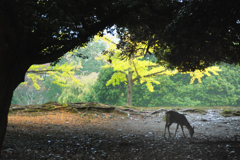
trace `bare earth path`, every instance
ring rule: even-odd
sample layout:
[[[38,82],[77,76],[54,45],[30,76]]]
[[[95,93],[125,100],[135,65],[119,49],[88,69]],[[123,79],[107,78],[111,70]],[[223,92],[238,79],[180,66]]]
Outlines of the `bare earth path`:
[[[164,123],[162,119],[165,112],[153,115],[148,115],[143,118],[139,115],[127,117],[122,115],[101,113],[99,114],[88,114],[82,118],[79,114],[59,112],[43,113],[34,113],[38,116],[30,115],[19,115],[9,116],[9,123],[2,153],[2,159],[26,160],[41,159],[45,160],[72,159],[86,160],[90,159],[129,160],[139,159],[144,160],[159,160],[164,159],[168,160],[181,159],[208,159],[225,160],[240,159],[240,134],[239,129],[240,117],[222,117],[218,111],[210,110],[204,115],[193,113],[187,113],[186,117],[188,118],[189,122],[195,126],[195,133],[192,141],[189,137],[185,140],[180,129],[175,139],[163,139]],[[171,133],[174,133],[176,125],[171,125]],[[189,134],[185,127],[186,136]]]

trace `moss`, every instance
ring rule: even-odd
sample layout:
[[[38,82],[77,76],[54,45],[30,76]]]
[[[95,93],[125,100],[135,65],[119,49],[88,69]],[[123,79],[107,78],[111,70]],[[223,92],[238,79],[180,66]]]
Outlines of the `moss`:
[[[223,110],[221,114],[221,115],[225,117],[236,116],[240,116],[240,111],[227,110]]]
[[[234,112],[230,110],[224,110],[223,109],[222,114],[232,114]]]
[[[64,107],[68,107],[70,105],[66,103],[65,103],[61,105]]]
[[[236,116],[240,116],[240,111],[237,111],[233,112],[233,115]]]
[[[78,110],[75,108],[74,108],[70,110],[70,113],[78,113]]]
[[[188,109],[183,112],[193,113],[197,113],[204,114],[207,112],[203,109]]]
[[[54,109],[56,107],[52,105],[50,105],[45,108],[50,109]]]
[[[127,114],[129,113],[125,112],[115,109],[113,112],[113,113],[122,115],[127,116],[129,115]]]
[[[27,110],[23,110],[23,112],[38,112],[38,110],[34,109],[25,109]]]

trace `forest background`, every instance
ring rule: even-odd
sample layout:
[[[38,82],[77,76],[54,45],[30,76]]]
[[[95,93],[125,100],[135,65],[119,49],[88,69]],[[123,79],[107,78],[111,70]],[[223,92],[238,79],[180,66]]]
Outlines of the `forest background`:
[[[121,82],[116,85],[106,85],[116,71],[111,67],[101,67],[110,62],[105,61],[101,59],[102,53],[107,47],[107,44],[103,41],[95,41],[93,42],[89,42],[86,47],[80,48],[66,54],[61,58],[57,65],[46,64],[42,66],[34,66],[30,68],[26,75],[25,82],[20,85],[15,91],[12,100],[12,104],[23,105],[27,105],[42,104],[51,101],[57,101],[61,103],[88,102],[96,102],[114,105],[126,105],[127,97],[127,87],[125,83]],[[144,82],[136,81],[133,88],[132,99],[132,106],[139,106],[151,107],[160,106],[217,106],[240,106],[240,84],[239,74],[240,68],[237,66],[233,66],[222,63],[217,65],[221,70],[218,75],[205,76],[201,78],[201,83],[197,79],[192,83],[190,83],[191,77],[187,74],[178,73],[171,76],[167,75],[164,75],[153,77],[155,81],[158,81],[159,83],[152,84],[155,90],[150,92]],[[158,60],[152,55],[147,55],[141,60],[155,62]],[[48,71],[50,67],[52,71]]]

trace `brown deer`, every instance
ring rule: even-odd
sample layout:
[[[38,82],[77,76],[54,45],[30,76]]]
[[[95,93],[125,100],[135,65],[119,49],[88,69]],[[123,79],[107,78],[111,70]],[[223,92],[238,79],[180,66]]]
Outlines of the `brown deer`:
[[[178,128],[180,124],[184,137],[185,137],[184,131],[183,130],[183,126],[186,126],[189,131],[191,138],[193,137],[194,131],[194,127],[191,126],[185,116],[185,115],[179,113],[174,111],[168,111],[165,113],[166,119],[166,123],[165,127],[164,136],[165,138],[166,128],[168,128],[169,137],[171,137],[170,133],[169,128],[172,124],[173,123],[177,123],[177,125],[175,133],[174,137],[175,135],[176,137],[176,133],[178,129]]]

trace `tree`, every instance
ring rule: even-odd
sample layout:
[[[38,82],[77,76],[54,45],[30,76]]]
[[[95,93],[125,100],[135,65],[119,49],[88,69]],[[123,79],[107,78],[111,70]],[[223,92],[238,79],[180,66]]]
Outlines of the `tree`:
[[[26,82],[19,86],[14,92],[14,94],[12,100],[12,104],[19,104],[23,106],[25,105],[42,104],[46,102],[45,100],[47,100],[47,92],[48,92],[45,87],[41,87],[41,89],[37,90],[33,87],[33,84],[31,80],[29,79],[30,80],[26,80]]]
[[[166,68],[149,61],[143,60],[139,60],[144,57],[141,56],[137,57],[133,57],[129,60],[120,60],[119,55],[115,54],[114,57],[111,57],[112,63],[111,65],[104,66],[107,67],[112,67],[115,71],[111,78],[106,84],[108,87],[111,83],[113,85],[117,85],[121,84],[119,83],[124,81],[127,86],[127,105],[132,105],[132,98],[133,84],[139,81],[141,84],[145,83],[148,89],[153,92],[153,88],[152,83],[158,84],[160,83],[153,78],[151,78],[155,76],[166,75],[173,75],[177,72],[175,71],[170,71],[166,69]]]
[[[69,103],[80,102],[78,101],[84,102],[95,101],[94,91],[92,86],[93,86],[97,78],[98,74],[95,72],[85,76],[82,75],[77,77],[83,81],[81,82],[85,85],[79,85],[73,81],[69,78],[68,77],[68,82],[66,86],[62,89],[62,93],[59,98],[58,101],[62,103]]]
[[[109,1],[85,0],[71,0],[67,1],[63,0],[56,0],[52,1],[42,0],[36,0],[30,1],[26,0],[20,1],[1,0],[0,3],[0,57],[1,76],[0,83],[1,88],[0,95],[0,101],[1,105],[0,112],[0,148],[2,148],[3,141],[6,130],[7,122],[7,117],[14,89],[24,80],[25,73],[32,64],[41,64],[55,61],[60,57],[70,50],[87,43],[92,37],[100,31],[103,31],[106,27],[110,27],[124,15],[128,15],[130,11],[139,7],[143,6],[143,3],[125,1],[107,0]]]
[[[100,56],[102,51],[106,48],[106,43],[100,40],[99,41],[91,42],[87,43],[85,47],[80,47],[66,54],[59,60],[57,64],[53,66],[49,63],[40,65],[33,65],[28,69],[25,80],[26,82],[22,83],[18,87],[14,92],[12,103],[13,104],[29,105],[30,104],[40,104],[51,101],[59,101],[63,103],[69,102],[84,101],[95,101],[94,97],[90,96],[91,92],[94,95],[93,91],[88,92],[94,81],[90,78],[93,77],[91,73],[95,71],[100,71],[101,66],[105,64],[103,61],[96,60],[95,58]],[[85,78],[90,79],[86,84]],[[90,73],[91,75],[85,77],[82,75],[87,75]],[[74,92],[74,88],[79,91]],[[71,98],[69,97],[75,97],[75,100]],[[84,82],[84,86],[80,84]],[[81,83],[78,82],[81,78]]]
[[[154,47],[154,53],[160,64],[163,60],[166,62],[173,68],[178,68],[182,71],[199,69],[203,69],[215,64],[215,62],[223,62],[233,64],[239,64],[240,60],[239,54],[240,48],[240,37],[239,39],[240,31],[240,12],[239,8],[240,2],[229,1],[208,0],[210,1],[182,1],[182,4],[176,3],[170,4],[163,9],[159,6],[164,6],[164,2],[160,2],[151,1],[149,5],[152,11],[142,9],[140,12],[144,10],[147,14],[139,16],[139,15],[135,13],[136,19],[132,23],[138,24],[142,22],[140,27],[137,25],[134,26],[128,23],[127,28],[128,33],[134,35],[131,40],[134,41],[139,42],[143,40],[148,41],[150,46],[154,46],[157,44],[162,47]],[[133,18],[130,16],[125,18],[127,20]],[[125,46],[124,41],[123,40],[121,46]],[[159,11],[160,7],[163,11]]]
[[[80,70],[82,68],[81,63],[80,61],[69,61],[71,62],[65,61],[65,63],[53,65],[52,67],[49,63],[40,65],[32,65],[28,70],[26,76],[30,78],[33,82],[33,85],[37,91],[38,89],[39,91],[40,87],[37,82],[37,80],[44,80],[43,75],[50,77],[51,77],[53,85],[54,84],[56,84],[63,87],[66,86],[67,80],[67,78],[72,80],[72,81],[78,85],[82,85],[79,80],[75,76],[75,72],[76,70]],[[65,55],[68,56],[70,55]]]
[[[112,85],[106,86],[107,81],[110,79],[114,72],[113,68],[101,68],[98,78],[96,82],[93,87],[95,92],[96,96],[98,102],[106,104],[119,105],[125,105],[126,103],[126,97],[125,99],[126,91],[126,86],[122,81],[119,85],[115,86]]]
[[[110,61],[110,65],[109,63],[102,67],[113,67],[115,72],[107,83],[106,85],[109,86],[110,84],[115,85],[119,85],[123,81],[127,86],[127,105],[132,105],[132,100],[133,84],[137,82],[141,84],[145,83],[149,91],[153,92],[154,91],[152,83],[161,84],[152,77],[159,76],[172,76],[179,72],[176,70],[168,70],[167,67],[157,64],[148,60],[144,60],[142,55],[146,52],[150,52],[153,50],[149,47],[147,42],[138,43],[130,41],[132,35],[126,34],[125,37],[125,44],[124,49],[121,50],[117,49],[116,45],[111,44],[112,42],[110,38],[106,37],[104,38],[110,40],[109,45],[105,53],[101,58],[106,61]],[[216,75],[218,75],[217,71],[222,71],[217,67],[209,67],[204,71],[196,70],[193,72],[184,72],[189,73],[192,78],[191,79],[190,83],[193,83],[197,79],[199,83],[201,83],[201,79],[204,75],[211,76],[210,72]],[[122,60],[121,55],[125,54],[132,55],[127,59]]]
[[[85,74],[89,74],[93,72],[95,72],[99,73],[101,68],[101,66],[105,64],[103,61],[96,60],[95,58],[100,57],[102,52],[106,49],[107,45],[104,41],[99,40],[99,41],[92,42],[87,43],[86,47],[82,47],[75,51],[77,52],[73,53],[73,56],[79,57],[79,55],[83,55],[85,58],[81,60],[82,67],[81,72],[84,72]]]
[[[222,70],[217,76],[213,74],[209,76],[204,75],[201,79],[203,83],[199,83],[196,79],[194,83],[190,84],[191,76],[188,74],[184,74],[180,72],[172,76],[164,76],[154,77],[155,80],[160,82],[160,84],[153,84],[154,92],[150,92],[145,84],[135,83],[133,89],[132,106],[146,106],[150,107],[163,106],[175,106],[179,107],[198,106],[210,107],[215,106],[240,106],[240,92],[239,85],[240,81],[239,74],[240,70],[239,67],[231,65],[222,64],[217,66]],[[126,90],[127,90],[126,84],[122,82],[118,85],[112,86],[114,85],[105,86],[114,73],[112,66],[111,68],[102,68],[94,88],[96,97],[98,102],[105,103],[113,105],[126,105],[127,94]]]

